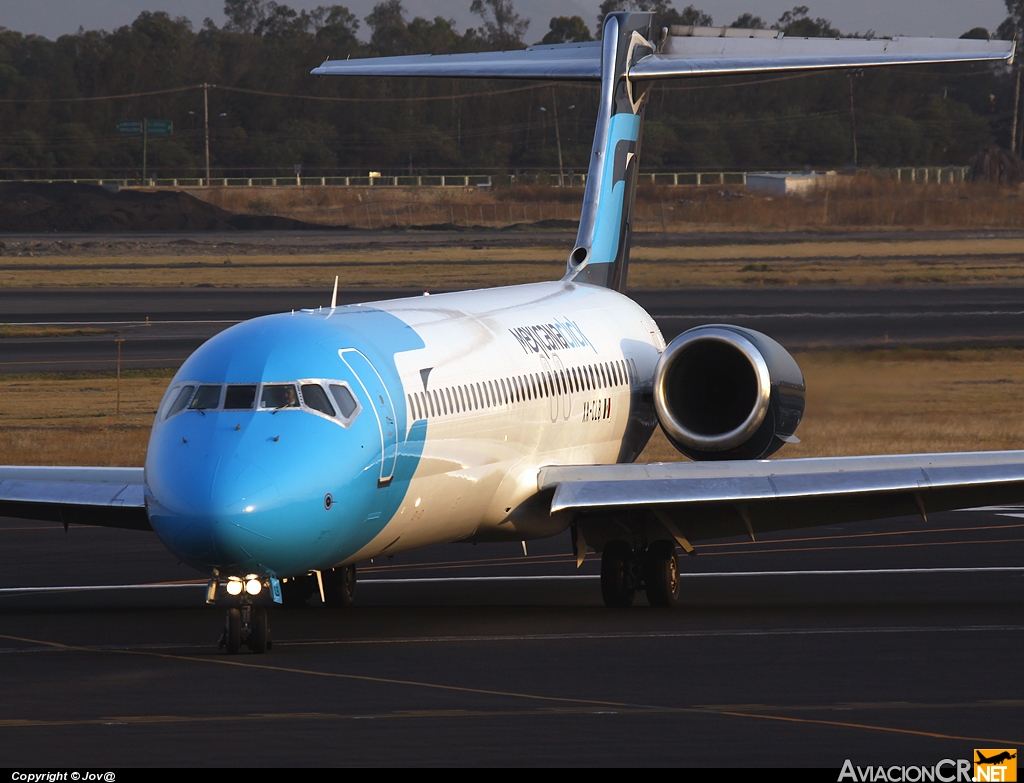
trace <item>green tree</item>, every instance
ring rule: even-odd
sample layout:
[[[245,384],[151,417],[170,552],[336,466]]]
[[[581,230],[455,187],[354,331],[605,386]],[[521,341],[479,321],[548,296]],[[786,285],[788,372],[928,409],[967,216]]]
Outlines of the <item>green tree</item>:
[[[400,0],[385,0],[374,6],[370,14],[364,18],[371,30],[370,45],[374,52],[381,55],[398,55],[407,53],[407,22],[405,16],[405,10]]]
[[[681,13],[672,6],[671,0],[604,0],[599,9],[598,24],[599,30],[603,28],[603,23],[607,14],[618,11],[632,11],[651,12],[655,13],[652,29],[656,30],[673,25],[713,26],[714,22],[711,15],[691,5],[686,6]]]
[[[735,20],[729,26],[733,28],[752,29],[766,29],[767,25],[760,17],[747,13],[743,13]]]
[[[974,27],[961,35],[960,39],[990,40],[990,35],[987,29],[983,27]]]
[[[808,16],[809,6],[796,6],[792,10],[784,12],[772,29],[782,30],[786,35],[796,37],[829,37],[836,38],[842,35],[839,30],[833,27],[830,21],[823,18],[812,19]]]
[[[539,43],[544,44],[556,44],[576,42],[584,42],[593,40],[591,32],[583,18],[579,16],[568,17],[564,16],[551,18],[549,25],[549,31]]]
[[[1024,0],[1004,0],[1009,15],[1000,25],[996,31],[996,38],[1003,40],[1011,40],[1015,38],[1019,38],[1024,39]]]
[[[470,8],[471,12],[481,17],[483,23],[479,33],[490,45],[499,50],[524,48],[523,40],[531,20],[522,17],[515,12],[512,0],[472,0]]]

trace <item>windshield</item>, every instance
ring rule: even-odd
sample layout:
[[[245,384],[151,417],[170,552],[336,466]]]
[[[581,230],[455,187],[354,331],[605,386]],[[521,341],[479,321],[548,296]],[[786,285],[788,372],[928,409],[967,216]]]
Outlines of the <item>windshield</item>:
[[[295,407],[299,407],[298,397],[295,386],[291,384],[283,385],[268,385],[263,387],[260,403],[260,409],[276,409]]]

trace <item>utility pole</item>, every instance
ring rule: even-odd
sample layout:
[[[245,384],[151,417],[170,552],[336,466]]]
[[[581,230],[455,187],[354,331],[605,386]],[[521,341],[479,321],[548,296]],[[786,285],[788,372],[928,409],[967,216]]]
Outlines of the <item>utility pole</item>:
[[[212,85],[203,82],[204,98],[204,118],[205,140],[206,186],[210,187],[210,151],[209,128],[208,89]]]
[[[853,163],[855,169],[858,164],[858,156],[856,130],[854,99],[854,72],[850,71],[848,75],[850,90],[850,113],[852,134],[853,150]]]
[[[121,346],[124,341],[123,337],[115,340],[117,346],[117,370],[116,393],[116,416],[119,417],[120,413],[120,397],[121,375]]]
[[[557,151],[558,151],[559,173],[559,187],[564,187],[563,163],[558,122],[556,98],[554,88],[551,88],[552,98],[553,114],[555,126]]]
[[[1016,153],[1018,120],[1018,112],[1020,97],[1021,70],[1018,64],[1015,69],[1016,73],[1015,98],[1012,123],[1010,153]]]
[[[142,183],[144,187],[147,183],[147,156],[148,134],[148,120],[143,118],[142,123],[143,145],[143,160]]]

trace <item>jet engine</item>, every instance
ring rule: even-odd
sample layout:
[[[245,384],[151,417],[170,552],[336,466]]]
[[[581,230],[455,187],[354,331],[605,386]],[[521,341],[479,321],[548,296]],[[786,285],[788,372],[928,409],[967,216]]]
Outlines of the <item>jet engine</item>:
[[[756,331],[729,325],[707,325],[683,332],[668,345],[658,361],[654,376],[654,400],[658,419],[666,435],[677,449],[694,460],[760,459],[771,455],[787,442],[797,442],[794,433],[803,415],[806,389],[802,372],[793,357],[776,341]]]

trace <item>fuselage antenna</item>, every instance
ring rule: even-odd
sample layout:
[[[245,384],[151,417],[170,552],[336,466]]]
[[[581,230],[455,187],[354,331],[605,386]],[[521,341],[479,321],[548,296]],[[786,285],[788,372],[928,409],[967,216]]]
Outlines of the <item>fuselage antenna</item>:
[[[332,310],[336,308],[337,295],[338,289],[339,276],[336,275],[332,297],[331,304],[331,308]]]

